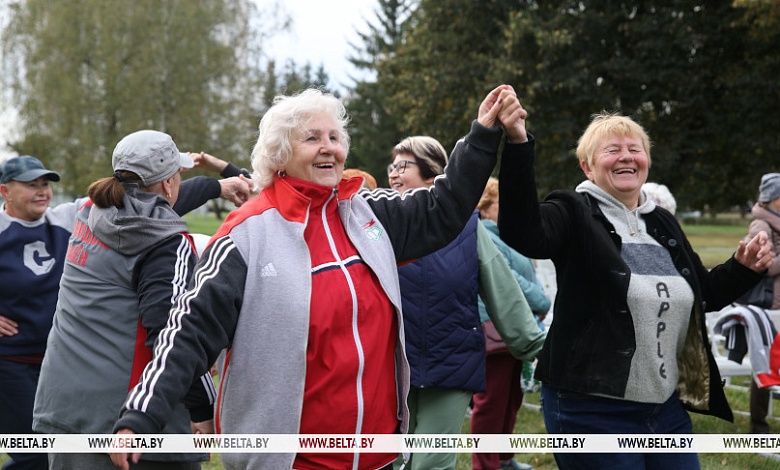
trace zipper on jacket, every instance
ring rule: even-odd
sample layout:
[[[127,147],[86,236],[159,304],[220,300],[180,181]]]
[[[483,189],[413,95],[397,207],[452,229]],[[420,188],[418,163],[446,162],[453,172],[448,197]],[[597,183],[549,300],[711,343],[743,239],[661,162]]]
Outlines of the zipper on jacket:
[[[350,274],[337,250],[333,236],[327,218],[327,209],[332,200],[337,196],[338,189],[334,188],[333,192],[323,206],[321,212],[322,223],[333,255],[348,284],[352,300],[352,330],[358,356],[358,370],[356,379],[357,413],[357,418],[355,434],[360,434],[362,430],[362,424],[364,416],[364,406],[362,382],[365,366],[365,358],[358,328],[358,309],[356,292],[354,284]],[[360,453],[355,453],[353,459],[353,469],[358,470]]]

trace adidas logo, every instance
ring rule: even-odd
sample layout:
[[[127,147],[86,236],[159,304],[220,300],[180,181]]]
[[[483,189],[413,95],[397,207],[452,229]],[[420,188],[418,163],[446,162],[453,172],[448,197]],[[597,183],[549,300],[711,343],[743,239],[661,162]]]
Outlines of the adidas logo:
[[[274,267],[272,263],[269,263],[263,267],[260,274],[261,277],[275,277],[277,276],[277,272]]]

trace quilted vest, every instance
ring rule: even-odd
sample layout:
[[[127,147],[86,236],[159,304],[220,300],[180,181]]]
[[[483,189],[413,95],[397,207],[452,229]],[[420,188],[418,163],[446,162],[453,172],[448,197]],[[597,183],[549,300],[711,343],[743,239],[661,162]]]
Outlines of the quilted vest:
[[[477,230],[478,218],[476,210],[458,237],[444,248],[399,268],[399,273],[408,359],[411,367],[411,386],[419,388],[434,387],[478,392],[485,389],[485,363],[484,340],[477,307],[479,266],[477,248]]]

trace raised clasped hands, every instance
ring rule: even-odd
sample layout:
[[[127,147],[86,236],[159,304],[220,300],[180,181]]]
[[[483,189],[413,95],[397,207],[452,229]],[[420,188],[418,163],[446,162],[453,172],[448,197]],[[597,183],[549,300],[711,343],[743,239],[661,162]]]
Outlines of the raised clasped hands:
[[[762,272],[768,269],[773,259],[770,243],[768,241],[768,234],[764,231],[760,231],[751,239],[747,242],[743,240],[739,242],[739,246],[734,256],[738,262],[756,272]]]
[[[492,90],[482,102],[479,109],[478,122],[485,127],[493,127],[499,124],[505,129],[509,143],[522,143],[528,140],[525,124],[525,121],[528,115],[527,111],[523,108],[518,99],[515,90],[509,85],[503,84]]]

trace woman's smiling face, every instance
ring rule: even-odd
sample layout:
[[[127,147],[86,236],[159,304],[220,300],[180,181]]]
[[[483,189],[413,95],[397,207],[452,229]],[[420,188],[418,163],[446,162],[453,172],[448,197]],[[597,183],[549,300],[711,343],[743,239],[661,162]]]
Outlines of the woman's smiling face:
[[[35,221],[43,217],[50,204],[53,193],[50,181],[46,176],[42,176],[34,180],[25,182],[12,180],[7,183],[0,186],[0,190],[5,200],[5,210],[10,216],[27,221]]]
[[[422,177],[418,163],[414,155],[405,153],[401,153],[396,156],[393,162],[388,168],[388,177],[391,188],[402,194],[407,190],[424,187],[430,187],[433,183],[434,178],[425,179]]]
[[[290,158],[285,168],[285,172],[290,176],[325,186],[335,187],[342,178],[346,157],[346,152],[340,140],[340,134],[338,128],[328,114],[322,113],[314,116],[300,129],[295,132],[291,139],[292,151]]]
[[[648,178],[649,159],[641,139],[630,136],[613,136],[606,139],[598,146],[591,165],[586,161],[581,162],[581,168],[589,180],[620,201],[630,210],[635,209],[638,205],[641,188]]]

